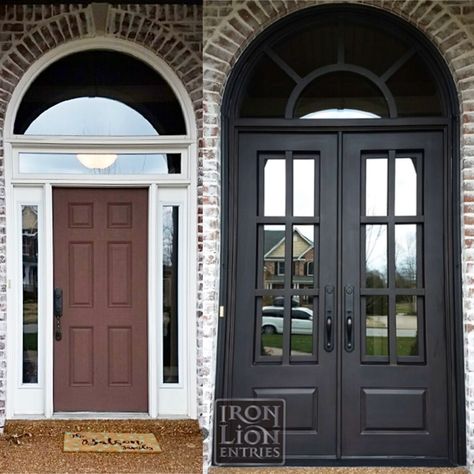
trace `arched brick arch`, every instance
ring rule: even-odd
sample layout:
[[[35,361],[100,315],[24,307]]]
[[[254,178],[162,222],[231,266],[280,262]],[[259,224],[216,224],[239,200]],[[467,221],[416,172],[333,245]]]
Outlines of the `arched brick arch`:
[[[467,431],[468,441],[474,430],[474,298],[474,7],[471,2],[453,1],[434,2],[427,0],[345,0],[340,2],[370,6],[397,15],[420,30],[438,49],[448,65],[457,88],[460,106],[461,126],[461,189],[462,215],[461,228],[462,248],[464,340],[466,359],[466,395]],[[204,115],[202,147],[203,160],[208,165],[202,170],[203,198],[219,200],[220,192],[220,107],[226,84],[233,66],[247,46],[264,30],[276,21],[296,11],[334,2],[324,0],[207,0],[204,11],[204,46],[203,107]],[[201,303],[205,310],[201,319],[202,349],[200,356],[205,370],[201,371],[199,385],[203,390],[200,407],[201,421],[205,426],[212,427],[212,416],[213,384],[215,377],[216,349],[214,336],[217,326],[218,302],[218,288],[212,284],[218,274],[219,239],[207,245],[201,258],[205,262],[210,262],[202,278],[203,289]],[[216,213],[203,216],[203,235],[220,226],[220,218],[217,204]],[[470,448],[468,443],[468,464],[474,464],[474,448]]]

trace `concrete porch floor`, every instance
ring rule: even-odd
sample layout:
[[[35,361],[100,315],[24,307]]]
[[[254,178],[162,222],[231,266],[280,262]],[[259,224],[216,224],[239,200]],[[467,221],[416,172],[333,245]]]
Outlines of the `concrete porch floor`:
[[[46,421],[7,421],[4,434],[0,436],[0,474],[18,473],[27,474],[32,473],[71,474],[94,473],[185,473],[193,474],[202,472],[202,438],[197,421],[191,420],[50,420]],[[163,452],[157,454],[138,454],[122,453],[118,454],[86,453],[63,453],[63,436],[65,431],[151,432],[155,434]],[[31,432],[31,436],[23,436],[19,438],[20,444],[16,444],[14,435],[20,435]]]

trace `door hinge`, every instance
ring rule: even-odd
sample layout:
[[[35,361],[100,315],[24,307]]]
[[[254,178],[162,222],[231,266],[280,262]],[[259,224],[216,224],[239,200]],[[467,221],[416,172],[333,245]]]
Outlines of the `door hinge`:
[[[220,306],[219,309],[219,316],[220,318],[224,318],[224,306]]]

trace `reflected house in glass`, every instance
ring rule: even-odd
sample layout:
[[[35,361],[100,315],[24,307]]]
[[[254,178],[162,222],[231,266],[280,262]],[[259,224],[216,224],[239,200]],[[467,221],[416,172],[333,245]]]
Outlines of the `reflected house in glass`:
[[[265,242],[264,255],[264,287],[267,289],[279,289],[284,288],[285,268],[285,230],[267,230],[266,228],[264,242]],[[292,280],[294,289],[312,288],[314,285],[314,262],[315,257],[314,242],[304,235],[296,228],[293,230],[293,239]]]

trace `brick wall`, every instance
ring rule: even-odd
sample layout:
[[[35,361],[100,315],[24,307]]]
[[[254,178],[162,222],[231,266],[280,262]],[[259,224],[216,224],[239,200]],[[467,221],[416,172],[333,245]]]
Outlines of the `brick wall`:
[[[5,210],[3,143],[3,130],[5,113],[13,90],[29,66],[47,52],[72,40],[97,36],[98,25],[95,25],[91,7],[84,5],[6,5],[0,6],[0,430],[3,425],[5,412],[6,356],[6,303]],[[115,4],[110,7],[104,28],[99,34],[111,38],[118,38],[144,46],[166,62],[175,72],[184,85],[193,103],[198,123],[198,131],[202,126],[202,7],[195,5],[153,5]]]
[[[422,31],[438,48],[448,64],[457,86],[461,108],[462,198],[462,230],[463,298],[466,364],[467,449],[469,465],[474,465],[474,204],[474,4],[469,1],[383,0],[347,2],[368,5],[391,12],[407,21]],[[203,126],[202,151],[205,167],[202,171],[203,185],[203,194],[209,201],[218,202],[219,196],[220,131],[217,125],[220,121],[220,104],[230,71],[242,52],[260,32],[277,20],[295,11],[330,2],[314,0],[204,0],[203,23],[204,27]],[[207,365],[201,372],[201,385],[205,387],[201,403],[201,419],[205,426],[211,427],[212,399],[212,389],[215,376],[217,312],[217,288],[212,284],[218,272],[215,262],[219,255],[219,240],[207,240],[208,244],[203,257],[211,265],[205,269],[203,310],[203,352],[202,363]],[[202,230],[204,234],[217,228],[219,217],[214,211],[205,217]],[[205,449],[209,454],[210,438]]]

